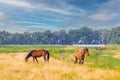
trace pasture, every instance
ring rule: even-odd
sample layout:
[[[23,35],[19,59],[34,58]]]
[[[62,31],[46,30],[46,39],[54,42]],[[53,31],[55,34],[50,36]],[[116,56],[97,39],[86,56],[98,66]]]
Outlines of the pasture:
[[[90,56],[85,56],[85,62],[83,65],[79,64],[74,64],[74,52],[79,49],[82,49],[79,47],[75,47],[67,45],[66,46],[62,45],[1,45],[0,48],[0,80],[120,80],[120,45],[107,45],[104,50],[99,50],[97,51],[91,48],[89,49],[90,53]],[[27,54],[28,53],[34,49],[45,49],[49,50],[50,54],[50,61],[48,64],[47,62],[45,63],[42,57],[37,59],[39,60],[39,64],[35,63],[34,61],[34,64],[31,57],[27,63],[25,63],[24,59]]]

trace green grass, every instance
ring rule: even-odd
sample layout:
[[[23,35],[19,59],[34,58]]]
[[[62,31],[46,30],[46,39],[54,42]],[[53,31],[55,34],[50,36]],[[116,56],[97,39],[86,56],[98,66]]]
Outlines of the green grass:
[[[24,52],[28,52],[34,49],[45,49],[49,50],[49,51],[51,55],[51,57],[55,57],[53,58],[57,59],[69,62],[69,63],[73,63],[74,59],[74,52],[78,49],[80,48],[78,47],[72,47],[61,45],[1,45],[0,48],[0,53],[15,53]],[[92,49],[90,49],[90,56],[86,56],[85,59],[85,65],[91,67],[106,69],[111,69],[120,70],[120,58],[116,58],[112,57],[116,54],[110,51],[112,50],[113,51],[120,50],[120,45],[107,45],[107,46],[104,50],[96,52]]]
[[[89,57],[87,57],[86,61],[88,66],[93,67],[101,68],[106,69],[115,69],[120,70],[120,58],[115,58],[112,56],[116,53],[109,52],[109,49],[108,51],[104,50],[99,52],[95,53],[97,52],[92,53]]]
[[[53,50],[60,49],[65,47],[67,46],[57,45],[0,45],[0,53],[9,53],[22,52],[28,52],[34,49],[47,49],[51,51]]]

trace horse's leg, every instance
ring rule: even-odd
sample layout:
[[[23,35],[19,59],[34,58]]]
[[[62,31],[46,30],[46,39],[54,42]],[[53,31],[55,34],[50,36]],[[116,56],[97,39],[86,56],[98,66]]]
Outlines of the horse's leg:
[[[82,64],[84,64],[84,58],[82,58],[81,63]]]
[[[84,64],[84,60],[83,61],[82,59],[81,64]]]
[[[37,64],[38,62],[38,61],[36,57],[35,57]]]
[[[44,57],[44,61],[46,61],[46,56],[44,54],[43,59]]]
[[[76,56],[75,59],[74,63],[77,63],[78,58]]]
[[[33,56],[33,61],[34,63],[35,59]]]
[[[80,57],[79,60],[79,64],[82,64],[81,59]]]
[[[84,59],[83,58],[79,58],[79,64],[83,64],[84,63]]]

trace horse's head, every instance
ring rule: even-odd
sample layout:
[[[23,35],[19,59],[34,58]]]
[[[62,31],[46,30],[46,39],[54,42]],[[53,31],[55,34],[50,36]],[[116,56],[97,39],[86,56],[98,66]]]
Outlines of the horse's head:
[[[28,60],[27,56],[26,58],[25,56],[25,62],[29,61]]]
[[[89,57],[89,52],[88,48],[84,48],[85,55],[86,53]]]

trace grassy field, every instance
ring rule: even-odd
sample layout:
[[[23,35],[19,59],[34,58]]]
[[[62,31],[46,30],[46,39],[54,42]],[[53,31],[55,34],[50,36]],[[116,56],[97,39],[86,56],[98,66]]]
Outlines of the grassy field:
[[[120,45],[107,45],[105,49],[103,50],[99,50],[97,51],[93,49],[89,49],[90,51],[90,56],[86,56],[85,59],[85,63],[84,65],[76,64],[73,63],[74,59],[74,52],[79,49],[81,48],[77,47],[69,46],[57,45],[1,45],[0,48],[0,80],[120,80]],[[33,49],[44,49],[42,48],[49,50],[51,55],[49,63],[45,63],[43,60],[43,58],[39,58],[39,64],[35,63],[32,62],[32,58],[29,59],[28,63],[26,63],[25,64],[24,59],[28,52],[32,50]]]

